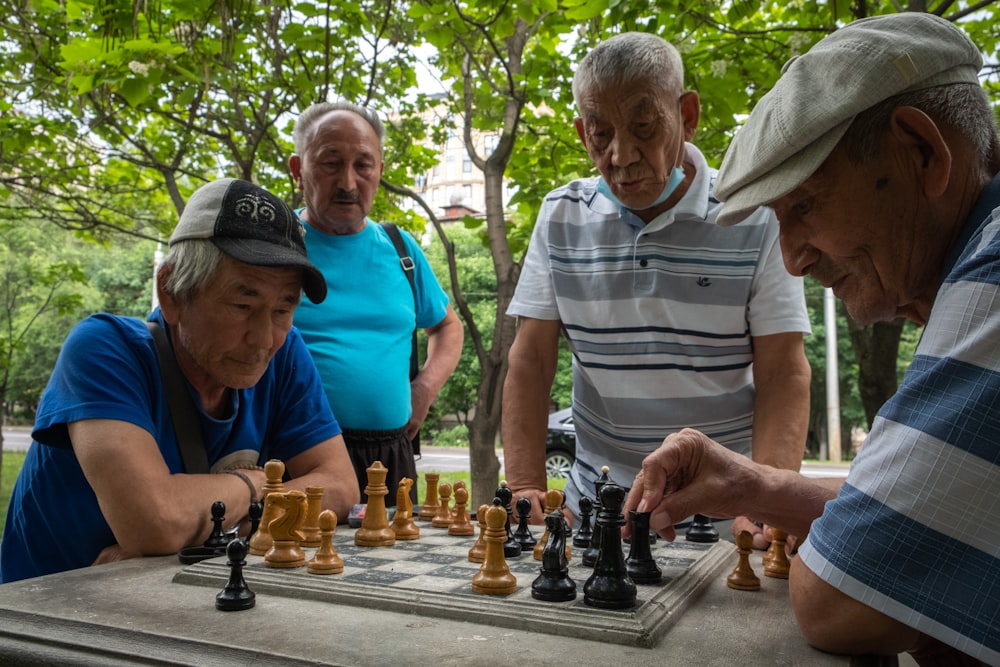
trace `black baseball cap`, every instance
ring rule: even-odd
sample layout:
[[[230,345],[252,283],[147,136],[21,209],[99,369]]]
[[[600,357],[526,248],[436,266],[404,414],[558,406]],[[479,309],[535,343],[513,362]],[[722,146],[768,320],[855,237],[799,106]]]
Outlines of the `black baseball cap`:
[[[304,242],[305,228],[291,209],[281,200],[261,187],[244,180],[223,178],[204,185],[192,194],[170,239],[169,245],[185,240],[198,239],[210,240],[220,251],[239,261],[256,266],[297,267],[302,268],[303,290],[312,303],[321,303],[327,295],[327,284],[322,274],[308,259]]]

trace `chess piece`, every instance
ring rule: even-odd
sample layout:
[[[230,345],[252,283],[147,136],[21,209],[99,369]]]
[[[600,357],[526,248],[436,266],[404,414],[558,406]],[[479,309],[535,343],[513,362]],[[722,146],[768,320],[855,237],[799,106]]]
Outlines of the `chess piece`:
[[[213,529],[211,534],[207,540],[203,543],[204,547],[210,549],[223,550],[227,549],[230,539],[226,534],[223,525],[226,508],[225,503],[221,501],[215,501],[211,507],[211,514],[213,525]]]
[[[457,493],[459,489],[465,489],[468,499],[468,490],[466,484],[463,480],[457,480],[452,485],[452,497],[456,498],[456,504],[457,502]],[[452,507],[451,516],[452,523],[456,520],[457,511],[457,507]],[[471,516],[469,516],[467,508],[466,509],[466,519],[471,521]]]
[[[227,564],[230,568],[230,577],[224,589],[217,594],[215,603],[216,609],[223,611],[238,611],[252,608],[255,604],[255,594],[247,585],[243,575],[243,568],[246,564],[245,558],[247,553],[247,547],[241,539],[232,539],[226,547]]]
[[[760,589],[760,581],[753,571],[749,559],[752,550],[753,536],[749,531],[741,531],[736,537],[736,544],[739,557],[737,566],[727,578],[727,586],[735,590],[756,591]]]
[[[284,489],[283,477],[285,468],[283,461],[272,459],[266,462],[264,467],[266,478],[262,496],[264,507],[259,527],[254,533],[249,543],[249,550],[251,554],[261,556],[265,555],[272,545],[273,541],[268,530],[270,524],[282,510],[280,506],[275,504],[269,504],[267,500],[271,493],[281,493]]]
[[[304,536],[301,546],[310,548],[314,548],[320,546],[321,536],[321,530],[319,524],[319,516],[322,510],[322,500],[325,489],[319,486],[307,486],[305,490],[307,501],[307,507],[306,512],[301,530]]]
[[[789,561],[785,552],[785,548],[788,536],[786,532],[772,527],[772,541],[767,552],[767,556],[764,561],[764,575],[770,577],[784,579],[788,579],[789,575],[790,565]]]
[[[318,517],[318,524],[321,535],[320,544],[312,559],[307,563],[307,572],[321,575],[342,573],[344,569],[344,562],[335,549],[333,542],[337,521],[336,513],[331,510],[323,510]]]
[[[518,515],[518,526],[514,533],[514,538],[520,546],[522,551],[533,550],[537,543],[536,539],[531,533],[529,526],[530,513],[531,509],[531,499],[523,497],[517,500],[515,505]]]
[[[279,493],[273,492],[268,495],[268,502],[280,506],[284,511],[268,525],[268,530],[273,542],[271,547],[264,556],[264,566],[276,568],[288,568],[299,567],[305,563],[305,554],[300,544],[303,538],[301,526],[305,516],[307,499],[306,494],[298,489]]]
[[[649,538],[650,533],[649,526],[650,514],[646,512],[640,513],[630,509],[629,513],[632,529],[632,536],[629,553],[626,559],[626,568],[629,576],[636,584],[652,584],[659,583],[662,579],[662,572],[652,556]]]
[[[585,549],[590,546],[592,535],[592,529],[591,518],[593,515],[594,504],[590,498],[584,496],[580,499],[579,506],[579,510],[581,518],[581,522],[580,526],[572,540],[572,545],[579,548]]]
[[[700,514],[694,514],[691,523],[686,533],[686,540],[699,543],[713,543],[719,540],[719,532],[709,518]]]
[[[485,559],[486,544],[485,539],[485,535],[487,526],[485,518],[490,505],[484,504],[477,509],[476,516],[479,528],[479,536],[477,540],[468,552],[468,561],[482,563]]]
[[[365,547],[376,547],[391,546],[395,544],[396,536],[388,522],[385,497],[388,493],[388,488],[384,482],[388,471],[380,461],[375,461],[366,469],[367,475],[367,484],[364,492],[367,496],[367,505],[365,515],[361,526],[355,533],[355,545]]]
[[[451,523],[451,514],[450,501],[452,492],[452,488],[450,484],[446,482],[439,485],[439,502],[436,515],[433,518],[431,522],[432,527],[439,528],[447,528]]]
[[[464,485],[456,490],[455,495],[455,504],[452,521],[448,528],[447,534],[457,536],[468,536],[475,535],[475,528],[471,522],[467,509],[468,493]]]
[[[425,500],[419,511],[417,518],[421,520],[431,520],[436,516],[439,504],[438,498],[439,494],[438,486],[440,475],[437,473],[426,473],[425,476],[426,485]]]
[[[248,514],[250,522],[250,526],[248,535],[246,539],[248,543],[259,528],[263,511],[264,504],[262,500],[254,500],[249,504]]]
[[[410,493],[413,483],[412,479],[405,477],[400,480],[397,490],[397,508],[393,518],[392,527],[397,540],[407,541],[419,539],[420,530],[413,520],[413,507]]]
[[[584,585],[584,604],[605,609],[627,609],[635,606],[637,595],[636,586],[629,576],[624,560],[621,543],[621,528],[625,522],[622,510],[626,493],[624,488],[610,481],[602,486],[599,493],[601,508],[597,518],[597,527],[601,537],[600,551],[593,573]]]
[[[531,592],[533,598],[548,601],[568,601],[576,598],[576,584],[569,576],[566,555],[566,543],[565,519],[561,510],[557,509],[544,517],[549,539],[543,551],[541,572],[533,582]]]
[[[505,529],[506,539],[503,546],[504,554],[505,558],[515,558],[521,556],[521,546],[514,538],[510,524],[510,520],[512,515],[512,505],[513,493],[504,479],[497,490],[495,497],[499,499],[507,515],[505,523]]]
[[[545,504],[544,513],[546,517],[553,512],[562,508],[565,496],[563,492],[557,489],[548,489],[545,494]],[[549,538],[549,532],[547,527],[538,543],[534,546],[533,553],[534,560],[542,560],[545,547]],[[566,544],[565,549],[566,551],[565,556],[568,561],[571,557],[571,546]],[[568,523],[565,527],[564,534],[569,535]]]
[[[486,545],[486,551],[484,561],[472,579],[472,592],[490,595],[508,595],[516,592],[516,579],[507,566],[504,555],[504,544],[507,538],[505,529],[506,511],[500,499],[495,497],[492,505],[485,511],[486,527],[485,539]]]
[[[592,567],[596,564],[600,551],[601,538],[599,525],[596,521],[592,531],[592,537],[590,545],[583,553],[581,557],[582,563],[588,567]],[[601,476],[594,482],[595,490],[595,498],[594,509],[595,517],[600,514],[601,506],[601,499],[600,492],[604,485],[611,482],[609,474],[610,470],[608,466],[603,466]]]

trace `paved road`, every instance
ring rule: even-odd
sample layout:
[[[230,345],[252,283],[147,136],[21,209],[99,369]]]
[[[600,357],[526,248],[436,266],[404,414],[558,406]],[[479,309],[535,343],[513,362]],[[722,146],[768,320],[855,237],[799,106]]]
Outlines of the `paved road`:
[[[461,448],[424,446],[421,459],[417,461],[417,470],[443,472],[469,470],[469,450]],[[30,443],[30,429],[19,427],[3,427],[4,446],[5,451],[24,451]],[[844,477],[847,473],[847,466],[843,464],[824,464],[805,462],[802,470],[805,475],[812,477]],[[497,449],[497,455],[500,460],[502,474],[503,468],[503,452]]]

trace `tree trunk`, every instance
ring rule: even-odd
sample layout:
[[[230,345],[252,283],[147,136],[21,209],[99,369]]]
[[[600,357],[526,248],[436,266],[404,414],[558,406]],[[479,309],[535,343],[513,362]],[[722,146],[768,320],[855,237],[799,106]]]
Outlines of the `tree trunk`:
[[[878,411],[887,399],[893,395],[897,388],[897,364],[899,343],[905,320],[900,318],[887,322],[880,322],[864,328],[847,316],[848,329],[858,364],[858,389],[865,412],[869,430]]]

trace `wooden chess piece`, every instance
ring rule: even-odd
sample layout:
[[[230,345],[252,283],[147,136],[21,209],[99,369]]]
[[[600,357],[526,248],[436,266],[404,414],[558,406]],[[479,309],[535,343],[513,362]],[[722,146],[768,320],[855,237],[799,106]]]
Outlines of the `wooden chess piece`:
[[[515,504],[518,516],[518,526],[514,533],[514,538],[520,546],[522,551],[526,551],[533,550],[537,544],[537,540],[532,534],[530,530],[529,524],[531,508],[531,500],[526,497],[520,497]]]
[[[300,546],[311,548],[319,547],[321,540],[321,529],[319,525],[319,516],[322,511],[322,499],[325,491],[324,487],[316,486],[307,486],[305,490],[307,501],[307,508],[301,530],[304,536]]]
[[[457,498],[457,493],[459,489],[465,489],[468,497],[468,490],[466,484],[463,480],[457,480],[452,485],[452,497]],[[453,506],[451,512],[452,522],[456,521],[457,507]],[[471,518],[468,514],[468,510],[466,507],[467,520],[471,521]]]
[[[279,505],[269,504],[267,500],[271,493],[279,493],[284,491],[283,477],[285,469],[284,463],[277,459],[271,459],[266,462],[264,466],[266,478],[266,482],[263,488],[262,498],[264,505],[264,510],[260,520],[260,525],[251,538],[249,545],[249,552],[254,555],[264,556],[273,544],[269,529],[270,523],[283,511]]]
[[[557,489],[548,489],[545,494],[545,503],[544,514],[547,516],[556,510],[560,510],[563,504],[565,496],[563,492]],[[549,538],[550,532],[547,527],[542,536],[535,545],[533,549],[533,558],[540,561],[543,559],[544,549]],[[565,546],[566,554],[566,559],[569,560],[572,554],[571,546],[568,542]],[[545,525],[548,526],[547,520]]]
[[[710,543],[717,542],[720,538],[719,532],[710,519],[702,514],[694,514],[691,523],[686,533],[686,540],[698,543]]]
[[[659,583],[662,579],[662,572],[651,553],[649,522],[651,513],[646,512],[640,513],[633,510],[629,510],[632,533],[629,554],[626,560],[626,568],[630,578],[637,584],[652,584]]]
[[[468,561],[482,563],[485,559],[486,546],[485,537],[487,525],[485,518],[490,505],[484,504],[477,509],[476,516],[479,528],[479,536],[477,540],[468,552]]]
[[[375,461],[366,469],[367,475],[367,485],[363,492],[367,495],[367,505],[365,515],[361,526],[355,533],[355,545],[365,547],[376,547],[391,546],[395,544],[396,536],[388,522],[385,498],[388,493],[388,488],[384,482],[388,471],[380,461]]]
[[[452,522],[448,527],[448,534],[456,536],[470,536],[475,535],[475,528],[471,522],[467,509],[468,496],[468,492],[463,485],[455,491],[455,505]]]
[[[499,498],[495,498],[492,505],[485,511],[486,523],[486,532],[485,536],[486,548],[485,558],[480,568],[472,578],[472,592],[490,595],[508,595],[514,593],[517,587],[516,578],[510,572],[505,560],[503,546],[507,538],[505,527],[506,517],[506,511]]]
[[[250,526],[247,538],[248,543],[259,528],[263,512],[264,502],[258,499],[251,501],[248,511]]]
[[[247,553],[247,548],[243,541],[237,538],[230,541],[226,548],[227,564],[230,568],[230,577],[224,589],[217,594],[215,603],[216,609],[223,611],[238,611],[252,608],[255,604],[255,594],[247,585],[243,575],[243,568],[246,564],[245,558]]]
[[[550,538],[543,552],[542,565],[539,575],[532,584],[532,597],[538,599],[546,601],[567,601],[575,599],[577,594],[576,583],[568,576],[568,563],[565,553],[566,540],[565,519],[561,511],[557,509],[545,517],[545,522]]]
[[[439,505],[439,492],[438,488],[440,475],[437,473],[426,473],[425,476],[426,485],[425,500],[419,511],[417,519],[430,521],[436,516]]]
[[[305,492],[295,490],[278,493],[274,492],[268,495],[268,502],[279,506],[285,511],[268,525],[268,531],[274,543],[263,558],[265,566],[276,568],[288,568],[299,567],[305,563],[305,554],[300,544],[303,538],[301,527],[305,515],[307,499]]]
[[[773,578],[789,579],[790,564],[785,551],[788,536],[786,532],[776,528],[771,527],[772,541],[767,552],[768,557],[764,561],[764,575]]]
[[[392,527],[397,540],[407,541],[419,539],[420,529],[413,520],[413,507],[410,493],[414,482],[411,478],[405,477],[400,480],[397,490],[397,508],[393,518]]]
[[[307,572],[321,575],[342,573],[344,569],[344,562],[335,549],[333,542],[337,521],[336,513],[331,510],[323,510],[318,517],[318,523],[321,534],[320,544],[312,559],[307,563]]]
[[[750,555],[752,551],[753,537],[749,531],[741,531],[736,537],[736,544],[739,557],[737,566],[727,578],[727,586],[735,590],[750,591],[758,591],[761,586],[759,578],[755,575],[750,564]]]
[[[225,518],[226,507],[224,502],[220,501],[215,501],[211,507],[211,514],[213,525],[213,530],[210,536],[203,544],[204,548],[219,550],[225,550],[231,539],[226,535],[223,525]]]
[[[594,503],[589,497],[583,496],[579,502],[579,510],[581,518],[581,523],[572,540],[572,545],[579,548],[585,549],[589,547],[592,539],[592,527],[591,518],[593,515]]]
[[[439,503],[436,514],[431,522],[432,527],[439,528],[447,528],[451,523],[451,515],[450,500],[452,492],[452,488],[450,484],[446,482],[439,485]]]
[[[601,536],[600,553],[595,564],[593,573],[584,586],[584,603],[590,606],[606,609],[625,609],[634,607],[637,599],[636,585],[629,576],[622,551],[621,528],[625,522],[624,516],[621,512],[625,499],[626,492],[624,488],[610,481],[603,485],[600,491],[601,507],[597,522]]]

